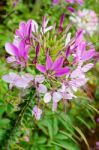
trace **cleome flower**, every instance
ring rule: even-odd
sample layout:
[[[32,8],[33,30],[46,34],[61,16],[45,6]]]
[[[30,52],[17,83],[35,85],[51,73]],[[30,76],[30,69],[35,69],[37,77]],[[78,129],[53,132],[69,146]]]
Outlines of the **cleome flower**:
[[[36,68],[41,72],[50,76],[53,75],[57,77],[60,77],[64,75],[69,73],[70,70],[69,67],[62,67],[63,65],[63,61],[64,61],[63,57],[59,57],[54,61],[56,62],[53,62],[50,56],[48,55],[50,54],[47,54],[46,59],[46,66],[40,64],[36,64]]]
[[[24,67],[25,67],[28,61],[28,57],[29,47],[30,49],[29,45],[26,45],[24,41],[22,41],[18,44],[20,45],[17,45],[17,46],[12,43],[6,43],[5,46],[6,52],[12,56],[9,56],[7,59],[8,64],[9,63],[17,63],[15,64],[20,65]]]
[[[98,23],[99,25],[98,21],[99,23],[97,15],[93,10],[87,9],[82,9],[84,10],[80,10],[74,13],[72,13],[72,17],[71,15],[70,19],[74,24],[75,22],[75,24],[78,28],[85,29],[83,30],[91,36],[95,33],[94,32],[98,30]]]

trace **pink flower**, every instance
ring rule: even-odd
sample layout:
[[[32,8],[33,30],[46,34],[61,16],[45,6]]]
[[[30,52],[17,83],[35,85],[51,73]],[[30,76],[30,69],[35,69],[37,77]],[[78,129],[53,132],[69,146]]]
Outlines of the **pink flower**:
[[[25,75],[19,76],[18,74],[11,72],[8,74],[3,76],[3,80],[8,83],[10,83],[9,88],[10,86],[10,89],[15,86],[16,87],[20,88],[24,88],[24,89],[28,87],[31,81],[33,81],[33,79],[34,79],[32,75],[28,74],[23,74]]]
[[[88,44],[84,41],[84,37],[83,34],[84,34],[83,30],[78,30],[76,34],[76,36],[74,40],[74,44],[68,48],[66,52],[66,56],[69,56],[71,53],[74,57],[74,62],[78,63],[81,62],[82,62],[82,63],[91,59],[96,55],[95,49],[93,48],[89,48],[88,50],[87,45]]]
[[[5,48],[8,54],[9,53],[11,55],[13,55],[7,58],[7,62],[10,63],[17,62],[15,63],[19,64],[23,66],[27,66],[26,65],[28,61],[28,58],[29,46],[24,43],[26,42],[22,41],[20,42],[18,47],[11,43],[7,43],[5,44]]]
[[[19,26],[19,29],[16,30],[16,36],[20,37],[20,39],[24,40],[27,44],[29,42],[31,37],[32,37],[32,20],[28,20],[27,22],[21,22]]]
[[[36,105],[35,105],[32,111],[32,115],[34,116],[36,120],[40,120],[42,114],[42,110]]]
[[[62,76],[66,74],[71,70],[67,67],[63,67],[65,68],[61,67],[63,66],[63,61],[64,61],[63,57],[60,57],[55,60],[55,62],[53,62],[50,56],[48,55],[50,54],[47,54],[46,61],[46,66],[40,64],[36,64],[36,68],[41,72],[45,74],[52,75],[56,75],[54,76],[58,77]]]

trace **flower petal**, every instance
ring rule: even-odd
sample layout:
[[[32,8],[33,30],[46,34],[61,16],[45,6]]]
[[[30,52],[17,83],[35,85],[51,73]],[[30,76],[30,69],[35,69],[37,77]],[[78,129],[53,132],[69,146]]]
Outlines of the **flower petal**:
[[[47,70],[51,69],[53,62],[50,56],[47,54],[46,63],[46,68]]]
[[[47,103],[51,101],[51,94],[50,93],[46,93],[44,97],[44,102]]]
[[[35,79],[35,83],[43,83],[45,79],[46,78],[42,75],[36,75]]]
[[[37,89],[39,93],[46,93],[47,91],[47,87],[45,85],[41,84],[40,83]]]
[[[57,70],[57,68],[61,68],[63,64],[64,59],[62,58],[64,57],[60,57],[56,59],[56,60],[53,64],[51,69],[53,70]]]
[[[53,95],[53,99],[52,97],[53,101],[53,102],[57,103],[58,102],[62,99],[62,95],[58,92],[54,92]]]
[[[38,120],[40,119],[42,114],[42,110],[36,105],[35,105],[32,111],[32,115],[34,115],[37,121]]]
[[[61,68],[56,70],[56,76],[59,77],[69,73],[70,72],[70,68],[66,67],[65,68]]]
[[[6,43],[5,46],[6,52],[10,54],[11,55],[16,56],[14,55],[18,55],[18,50],[16,46],[14,44],[10,43]]]
[[[40,64],[36,64],[36,68],[41,72],[45,74],[46,72],[46,67],[45,66]]]
[[[94,65],[95,64],[89,63],[87,64],[82,67],[82,71],[85,72],[89,71]]]

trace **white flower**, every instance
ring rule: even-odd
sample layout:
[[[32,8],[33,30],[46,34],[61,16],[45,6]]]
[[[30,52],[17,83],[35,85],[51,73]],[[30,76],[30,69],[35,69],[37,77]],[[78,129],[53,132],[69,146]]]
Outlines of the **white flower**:
[[[30,82],[34,80],[33,76],[30,74],[25,74],[21,76],[15,73],[11,72],[8,74],[3,76],[3,80],[8,83],[10,83],[9,88],[10,86],[10,90],[13,86],[19,87],[17,88],[24,88],[24,89],[28,87],[30,83]]]
[[[92,36],[94,32],[98,30],[98,25],[99,25],[98,21],[99,23],[97,15],[93,10],[85,9],[83,9],[81,12],[80,10],[76,13],[72,13],[72,17],[71,15],[70,19],[74,24],[75,22],[75,25],[79,28],[81,28],[85,30],[85,32],[89,33],[91,36]]]
[[[36,105],[35,105],[32,111],[32,115],[34,115],[37,121],[38,120],[40,119],[42,114],[42,110]]]

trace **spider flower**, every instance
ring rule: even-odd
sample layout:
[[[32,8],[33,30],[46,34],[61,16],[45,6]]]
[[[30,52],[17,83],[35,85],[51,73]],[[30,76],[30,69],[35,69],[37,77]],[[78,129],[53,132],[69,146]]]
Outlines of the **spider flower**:
[[[21,38],[21,39],[27,41],[25,42],[29,42],[30,39],[32,35],[32,20],[30,20],[26,22],[21,22],[19,26],[19,29],[17,29],[15,34],[17,34],[15,35]]]
[[[70,70],[68,67],[62,67],[63,65],[64,60],[63,57],[59,57],[54,61],[56,62],[53,62],[50,56],[48,55],[50,54],[47,54],[46,61],[46,66],[40,64],[36,64],[36,68],[41,72],[50,76],[53,75],[57,76],[55,77],[60,77],[68,73]]]
[[[8,64],[9,63],[16,63],[18,66],[18,64],[24,66],[22,67],[26,66],[26,65],[28,61],[28,57],[29,47],[30,49],[29,45],[26,45],[24,41],[21,41],[18,46],[18,47],[16,46],[12,43],[6,43],[5,46],[6,52],[12,56],[9,56],[7,59]]]
[[[71,21],[79,28],[85,29],[83,30],[90,35],[91,36],[92,36],[94,32],[98,30],[98,23],[99,25],[98,21],[99,23],[97,15],[93,10],[86,9],[82,9],[84,10],[79,10],[78,12],[72,13],[72,16],[70,18]]]

